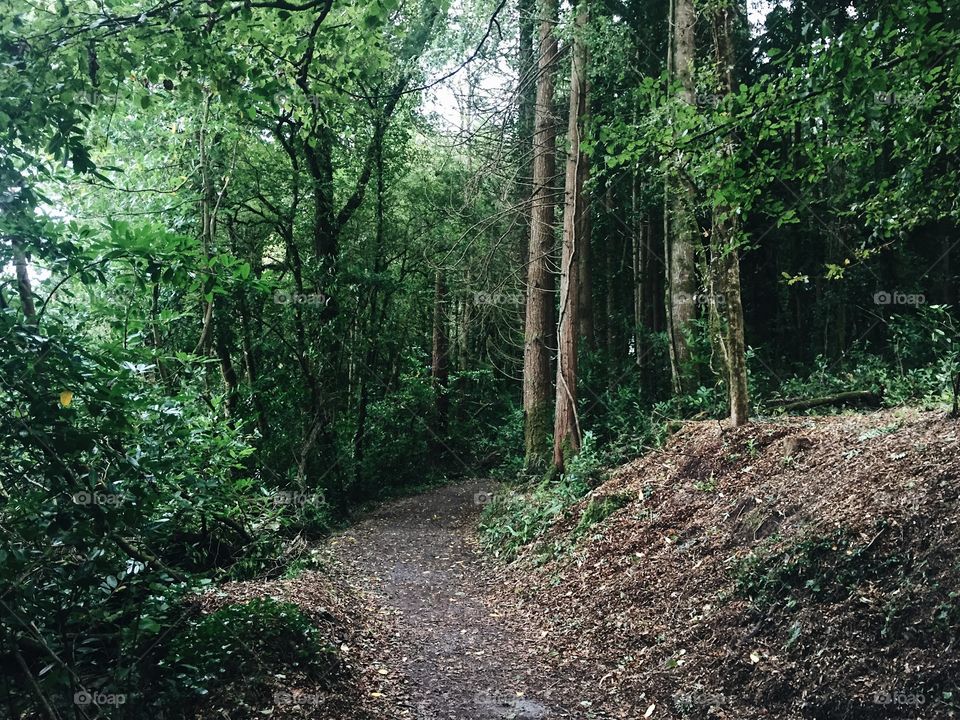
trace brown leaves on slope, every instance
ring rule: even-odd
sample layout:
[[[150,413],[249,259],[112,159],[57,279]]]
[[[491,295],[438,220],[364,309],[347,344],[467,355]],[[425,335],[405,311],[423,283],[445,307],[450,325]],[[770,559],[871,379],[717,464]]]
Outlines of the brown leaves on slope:
[[[960,532],[957,498],[960,493],[960,423],[939,414],[889,410],[871,415],[780,419],[731,430],[713,422],[689,423],[665,447],[621,468],[551,531],[547,543],[565,538],[591,500],[627,495],[632,501],[581,536],[574,552],[533,571],[522,559],[511,568],[503,602],[518,602],[532,616],[549,619],[551,651],[565,674],[583,680],[565,690],[619,718],[651,717],[730,718],[856,718],[955,717],[960,666],[954,649],[960,630],[960,580],[956,561]]]

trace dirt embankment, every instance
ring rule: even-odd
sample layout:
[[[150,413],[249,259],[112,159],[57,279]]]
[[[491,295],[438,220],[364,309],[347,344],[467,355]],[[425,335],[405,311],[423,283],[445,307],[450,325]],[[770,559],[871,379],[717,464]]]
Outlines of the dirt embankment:
[[[781,419],[729,430],[714,422],[689,423],[663,448],[619,469],[552,528],[544,543],[561,548],[580,522],[579,539],[557,558],[535,567],[536,547],[510,568],[500,601],[548,625],[547,652],[563,676],[580,679],[562,690],[588,708],[623,718],[764,718],[855,719],[960,717],[960,510],[960,423],[939,413],[888,411],[870,415]],[[582,534],[582,513],[609,496],[623,507]]]

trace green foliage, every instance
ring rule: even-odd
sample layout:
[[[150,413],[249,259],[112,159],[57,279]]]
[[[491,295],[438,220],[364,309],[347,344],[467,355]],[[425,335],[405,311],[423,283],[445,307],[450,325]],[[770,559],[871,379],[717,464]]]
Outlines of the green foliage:
[[[952,401],[954,380],[960,370],[958,358],[956,321],[950,308],[936,305],[918,307],[914,312],[893,315],[886,323],[890,342],[885,349],[870,350],[862,344],[855,348],[843,359],[831,360],[823,356],[816,357],[813,370],[780,382],[766,378],[762,386],[765,391],[788,397],[816,397],[852,390],[872,390],[882,394],[886,405],[895,406],[914,403],[936,407]],[[829,408],[817,408],[816,412],[829,412]]]
[[[296,673],[302,676],[329,680],[341,670],[341,663],[335,648],[325,644],[316,625],[294,605],[266,598],[235,605],[229,605],[190,623],[171,640],[159,665],[160,685],[169,693],[200,696],[215,692],[231,684],[245,694],[251,694],[277,673]]]
[[[579,452],[567,462],[565,475],[569,482],[575,483],[577,486],[594,487],[602,481],[603,460],[600,454],[595,434],[591,431],[586,431],[583,436]]]
[[[489,471],[515,478],[522,468],[522,415],[516,381],[522,371],[524,266],[529,141],[522,119],[471,92],[465,133],[455,141],[420,101],[439,69],[463,64],[463,48],[479,48],[480,67],[515,61],[520,30],[483,3],[465,2],[447,22],[449,3],[337,2],[324,15],[316,3],[122,2],[13,2],[0,9],[0,577],[4,590],[0,642],[22,648],[44,692],[65,696],[77,679],[108,690],[138,685],[146,671],[133,660],[176,625],[183,595],[219,580],[292,574],[312,565],[302,540],[319,538],[360,504],[449,476]],[[697,390],[673,397],[658,258],[666,170],[678,159],[706,248],[713,220],[735,218],[743,271],[751,390],[756,399],[882,388],[887,403],[941,404],[958,386],[957,313],[943,303],[904,308],[877,305],[877,288],[901,288],[949,303],[956,278],[943,258],[958,224],[958,75],[956,14],[926,2],[854,3],[842,11],[822,4],[773,7],[760,34],[737,28],[738,87],[719,98],[717,68],[697,58],[694,104],[682,102],[663,74],[667,38],[664,7],[645,2],[591,18],[591,116],[584,143],[593,167],[590,263],[595,334],[583,356],[578,393],[585,444],[561,478],[528,482],[484,512],[484,542],[509,557],[537,539],[603,478],[600,469],[662,444],[678,419],[723,417],[727,403],[703,306],[690,333]],[[178,647],[196,663],[193,689],[223,680],[214,660],[184,638]],[[773,595],[811,577],[802,566],[781,572],[769,567],[756,580]],[[24,674],[11,676],[14,714],[40,713]],[[610,498],[587,504],[576,525],[580,534],[617,508]],[[195,631],[233,646],[226,623],[251,624],[230,614]],[[431,378],[434,331],[450,377]],[[298,622],[263,606],[267,622]],[[471,87],[499,86],[478,70]],[[645,270],[629,260],[643,246]]]
[[[245,679],[256,676],[258,667],[286,667],[314,672],[318,661],[325,658],[332,651],[318,640],[318,630],[295,605],[267,598],[224,607],[194,623],[171,642],[167,658],[161,665],[186,668],[186,673],[177,672],[175,678],[182,686],[203,693],[211,687],[241,677]]]
[[[431,468],[422,461],[429,455],[430,422],[434,405],[434,391],[429,377],[422,374],[410,374],[402,376],[397,390],[372,403],[369,408],[366,436],[368,451],[364,454],[363,461],[356,469],[363,485],[352,489],[355,498],[377,496],[379,488],[398,487],[425,480]]]
[[[520,455],[523,445],[523,421],[522,410],[517,407],[513,386],[490,369],[458,372],[451,375],[450,386],[455,397],[457,408],[450,418],[447,443],[451,451],[461,462],[454,460],[451,464],[452,471],[459,473],[470,467],[482,472],[491,467],[516,465],[522,462]]]
[[[524,472],[524,460],[523,453],[524,441],[523,412],[521,408],[515,406],[505,418],[493,436],[487,440],[486,447],[489,449],[485,456],[494,464],[491,473],[497,480],[506,481],[517,477]]]
[[[633,498],[626,495],[609,495],[599,499],[591,498],[582,512],[576,526],[571,534],[571,539],[575,540],[586,534],[592,527],[605,520],[617,511],[631,502]]]
[[[479,524],[481,540],[485,548],[495,556],[508,560],[514,559],[524,547],[535,541],[573,504],[580,500],[589,490],[589,486],[576,477],[564,476],[555,480],[544,480],[532,485],[518,487],[496,495],[493,501],[484,508]]]
[[[588,432],[584,435],[581,452],[570,460],[565,474],[558,478],[548,477],[537,482],[528,482],[495,495],[493,501],[485,507],[479,525],[482,543],[492,554],[509,560],[515,558],[523,548],[539,539],[549,527],[561,517],[602,479],[600,461],[593,434]],[[607,506],[598,506],[590,512],[601,515]]]
[[[734,571],[736,593],[748,599],[758,612],[766,613],[773,609],[791,609],[803,602],[827,602],[845,598],[855,587],[882,576],[898,564],[899,558],[881,556],[868,545],[860,544],[844,530],[838,530],[832,536],[807,538],[772,555],[759,551],[745,557]]]

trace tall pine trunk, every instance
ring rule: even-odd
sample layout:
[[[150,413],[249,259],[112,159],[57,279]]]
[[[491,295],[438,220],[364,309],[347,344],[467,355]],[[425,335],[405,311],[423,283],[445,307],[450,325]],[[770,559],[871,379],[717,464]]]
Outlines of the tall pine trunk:
[[[749,418],[749,408],[743,311],[741,296],[738,244],[739,230],[734,209],[725,205],[714,208],[711,238],[711,261],[716,264],[711,274],[717,284],[715,298],[722,298],[723,303],[718,303],[724,326],[722,336],[724,351],[724,363],[729,397],[731,425],[738,426],[745,424]],[[734,73],[733,24],[737,6],[731,2],[714,10],[713,30],[720,94],[726,95],[734,91],[735,77]],[[736,140],[732,134],[727,136],[721,151],[731,164]]]
[[[551,401],[550,353],[548,341],[553,331],[553,311],[555,283],[550,264],[554,248],[555,202],[554,192],[556,125],[554,113],[554,80],[557,45],[554,29],[557,19],[557,0],[538,0],[540,22],[538,60],[538,77],[534,113],[533,162],[533,183],[531,197],[531,224],[527,271],[524,343],[523,398],[525,445],[525,464],[528,469],[541,469],[548,462]]]
[[[697,292],[696,261],[697,224],[694,212],[694,199],[692,191],[683,176],[683,157],[672,157],[673,166],[667,168],[664,211],[665,255],[668,265],[666,302],[671,370],[674,391],[679,394],[692,390],[697,382],[691,367],[691,352],[689,337],[696,315],[695,301]],[[670,81],[681,86],[680,99],[689,106],[695,104],[693,69],[695,60],[695,40],[694,29],[696,18],[693,0],[672,0],[670,18],[671,37],[669,41],[668,64]]]
[[[592,225],[590,211],[585,211],[578,214],[577,221],[578,246],[579,288],[579,333],[588,351],[596,348],[594,307],[593,302],[593,279],[591,269],[591,239]],[[589,158],[583,154],[580,159],[581,172],[586,176],[589,172]],[[584,94],[586,98],[589,94],[589,87],[585,85]],[[613,249],[608,246],[607,258]]]
[[[580,0],[573,40],[568,128],[569,151],[566,166],[561,266],[558,341],[558,352],[553,459],[554,465],[559,472],[563,472],[565,460],[579,451],[581,440],[580,426],[576,408],[577,386],[577,360],[581,290],[581,283],[579,254],[585,239],[586,216],[590,208],[583,190],[588,173],[588,164],[581,147],[586,111],[587,90],[586,75],[588,56],[583,34],[587,23],[586,0]]]

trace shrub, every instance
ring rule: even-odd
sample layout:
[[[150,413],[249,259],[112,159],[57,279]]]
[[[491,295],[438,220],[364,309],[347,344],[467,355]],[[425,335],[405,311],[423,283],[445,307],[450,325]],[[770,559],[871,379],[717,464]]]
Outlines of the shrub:
[[[735,572],[736,593],[749,599],[760,612],[779,607],[793,609],[803,597],[822,602],[841,598],[849,594],[850,590],[861,583],[878,577],[899,560],[892,558],[882,558],[868,546],[857,546],[853,537],[845,530],[837,530],[832,536],[806,538],[775,554],[754,553],[741,561]]]
[[[340,670],[340,661],[335,649],[322,641],[318,627],[293,604],[264,598],[237,605],[229,605],[195,621],[173,639],[159,665],[163,679],[161,683],[171,703],[172,696],[185,692],[194,696],[202,696],[236,682],[242,682],[245,692],[256,693],[273,673],[296,672],[315,679],[332,679]]]
[[[633,498],[627,495],[608,495],[602,498],[591,498],[581,515],[577,525],[571,535],[573,540],[582,536],[591,528],[605,520],[617,511],[629,504]]]
[[[522,485],[496,497],[485,509],[480,520],[480,530],[483,544],[493,554],[509,559],[515,558],[521,549],[540,538],[553,523],[585,495],[602,479],[601,462],[594,435],[588,431],[584,436],[580,453],[568,462],[567,472],[558,478],[546,478],[534,484]]]

